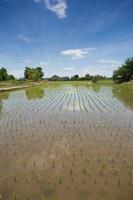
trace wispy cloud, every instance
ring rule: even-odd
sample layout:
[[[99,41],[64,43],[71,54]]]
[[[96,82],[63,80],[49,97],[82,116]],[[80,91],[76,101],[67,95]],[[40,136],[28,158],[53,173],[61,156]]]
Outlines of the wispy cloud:
[[[75,69],[72,67],[65,67],[64,70],[67,71],[73,71]]]
[[[16,77],[19,78],[24,77],[24,69],[18,69],[14,68],[12,69],[8,69],[8,73],[11,74],[12,74]]]
[[[34,60],[30,59],[24,59],[20,60],[20,62],[26,64],[30,64],[34,62]]]
[[[36,3],[42,2],[41,1],[41,0],[32,0]]]
[[[67,0],[43,0],[45,4],[47,9],[53,12],[61,19],[65,18],[66,16],[67,4]]]
[[[79,49],[71,49],[63,50],[61,53],[62,55],[74,58],[75,59],[83,58],[87,56],[89,54],[90,54],[91,51],[95,49],[96,48],[83,48]]]
[[[109,59],[101,59],[97,61],[100,63],[105,64],[120,64],[120,61]]]
[[[116,67],[114,67],[114,69],[113,68],[113,66],[108,67],[106,66],[99,66],[93,65],[95,66],[89,66],[83,67],[83,71],[82,69],[81,74],[83,76],[86,74],[95,75],[99,74],[97,75],[102,75],[111,77],[112,75],[112,73],[113,71]]]
[[[41,61],[40,60],[39,65],[43,67],[48,67],[48,63],[43,61]]]
[[[30,38],[22,34],[20,34],[15,38],[18,40],[22,41],[26,43],[31,43],[32,42]]]

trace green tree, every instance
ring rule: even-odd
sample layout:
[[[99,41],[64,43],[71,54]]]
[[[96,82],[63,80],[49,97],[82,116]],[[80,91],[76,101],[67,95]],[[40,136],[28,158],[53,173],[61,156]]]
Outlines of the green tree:
[[[89,75],[91,74],[86,74],[84,78],[86,79],[84,80],[91,80],[93,78]]]
[[[94,76],[93,75],[92,82],[95,83],[96,83],[100,80],[98,75]]]
[[[113,72],[113,78],[114,82],[119,83],[125,82],[129,81],[133,79],[133,58],[128,58],[123,65]]]
[[[78,80],[79,79],[79,75],[75,74],[77,75],[72,76],[71,79],[72,80]]]
[[[44,75],[44,74],[41,67],[33,68],[26,67],[24,73],[25,80],[26,79],[34,81],[38,81],[41,80]]]
[[[8,80],[15,80],[15,76],[11,74],[8,75]]]
[[[42,79],[44,75],[44,74],[41,67],[37,67],[36,69],[38,70],[39,75],[39,79]]]
[[[8,79],[8,74],[6,68],[2,68],[4,67],[0,68],[0,81],[4,81]]]

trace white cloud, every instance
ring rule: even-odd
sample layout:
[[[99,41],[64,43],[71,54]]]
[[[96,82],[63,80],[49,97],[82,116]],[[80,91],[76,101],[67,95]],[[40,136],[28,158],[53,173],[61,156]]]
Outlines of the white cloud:
[[[72,67],[65,67],[64,70],[69,71],[73,71],[75,69]]]
[[[31,43],[31,39],[24,35],[23,34],[19,34],[16,38],[18,40],[20,40],[26,43]]]
[[[45,4],[47,9],[53,12],[61,19],[65,18],[66,16],[67,4],[67,0],[43,0]]]
[[[30,59],[23,59],[19,62],[21,62],[25,64],[30,64],[34,62],[34,60]]]
[[[116,60],[106,59],[102,59],[98,60],[99,63],[106,64],[120,64],[120,62]]]
[[[73,49],[63,50],[61,53],[62,55],[71,57],[75,59],[83,58],[87,55],[90,54],[91,51],[95,49],[96,48],[82,48],[80,49]]]
[[[32,0],[36,3],[42,2],[41,1],[41,0]]]
[[[44,62],[45,61],[40,61],[39,64],[44,67],[48,67],[48,63]]]

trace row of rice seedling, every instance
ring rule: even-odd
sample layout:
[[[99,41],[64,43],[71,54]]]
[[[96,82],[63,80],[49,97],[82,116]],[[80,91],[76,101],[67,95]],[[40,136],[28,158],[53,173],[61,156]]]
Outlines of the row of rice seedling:
[[[132,195],[133,187],[133,162],[132,158],[133,154],[133,125],[132,121],[133,117],[133,112],[120,103],[113,99],[109,90],[104,90],[94,91],[92,88],[68,86],[58,88],[48,91],[46,96],[41,99],[31,101],[26,98],[24,91],[17,92],[8,99],[3,106],[4,109],[0,121],[0,198],[8,200],[15,199],[46,199],[50,200],[59,199],[69,200],[73,199],[92,199],[96,200],[107,199],[111,200],[113,199],[130,200]],[[16,96],[19,96],[19,102],[16,101]]]

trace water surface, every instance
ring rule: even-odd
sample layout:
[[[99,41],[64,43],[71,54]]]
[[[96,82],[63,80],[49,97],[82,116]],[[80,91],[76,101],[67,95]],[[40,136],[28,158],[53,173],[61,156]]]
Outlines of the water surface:
[[[108,86],[104,85],[94,85],[75,83],[67,83],[57,83],[44,86],[29,88],[21,90],[3,93],[0,94],[0,184],[0,192],[5,200],[9,200],[13,198],[24,199],[32,199],[37,200],[42,198],[53,200],[58,199],[69,200],[88,199],[98,200],[105,199],[114,200],[116,199],[131,200],[133,196],[133,102],[133,86],[112,85]]]

